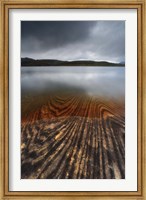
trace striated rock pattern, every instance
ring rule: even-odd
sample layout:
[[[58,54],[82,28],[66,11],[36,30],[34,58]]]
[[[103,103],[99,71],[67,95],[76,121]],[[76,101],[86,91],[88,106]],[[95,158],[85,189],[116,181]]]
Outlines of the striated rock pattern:
[[[31,98],[27,96],[22,99],[22,113],[21,136],[21,178],[24,179],[125,179],[125,123],[124,104],[119,101],[115,102],[85,95],[59,95],[52,95],[48,97],[44,97]]]

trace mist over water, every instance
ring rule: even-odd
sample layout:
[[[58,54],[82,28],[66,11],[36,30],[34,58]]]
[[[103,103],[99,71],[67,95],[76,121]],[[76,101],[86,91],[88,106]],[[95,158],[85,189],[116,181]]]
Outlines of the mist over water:
[[[112,99],[125,99],[125,67],[76,67],[78,66],[72,67],[58,67],[21,67],[21,90],[22,94],[33,93],[37,92],[38,93],[44,92],[50,94],[48,93],[57,91],[81,93],[81,95],[85,93],[89,95],[107,98]]]

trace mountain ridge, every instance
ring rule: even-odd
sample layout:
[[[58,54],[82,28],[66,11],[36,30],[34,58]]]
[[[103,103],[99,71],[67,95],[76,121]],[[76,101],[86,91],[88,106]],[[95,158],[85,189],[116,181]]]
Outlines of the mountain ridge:
[[[104,61],[100,61],[86,60],[82,60],[66,61],[54,59],[34,59],[26,57],[25,58],[21,58],[21,64],[22,68],[24,66],[119,66],[124,67],[125,65],[126,64],[122,62],[120,63],[116,63]]]

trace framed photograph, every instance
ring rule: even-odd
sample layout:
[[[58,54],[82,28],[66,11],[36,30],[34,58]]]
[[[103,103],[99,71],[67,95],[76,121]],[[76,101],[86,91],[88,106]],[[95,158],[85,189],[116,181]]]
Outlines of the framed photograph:
[[[1,199],[56,199],[60,198],[67,199],[82,199],[86,198],[103,199],[145,199],[145,155],[144,146],[146,145],[144,133],[145,103],[144,93],[145,77],[145,35],[144,20],[145,16],[144,1],[132,1],[128,2],[120,1],[91,1],[77,2],[55,0],[55,1],[24,1],[1,0],[1,30],[1,100],[1,181]]]

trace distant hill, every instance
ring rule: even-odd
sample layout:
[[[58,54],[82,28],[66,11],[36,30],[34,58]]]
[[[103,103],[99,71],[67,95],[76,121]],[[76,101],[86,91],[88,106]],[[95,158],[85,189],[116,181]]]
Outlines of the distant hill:
[[[30,58],[21,58],[21,64],[22,68],[24,66],[123,66],[124,68],[125,64],[125,63],[121,62],[123,63],[113,63],[105,61],[96,61],[86,60],[70,61],[65,61],[50,59],[43,59],[37,60]]]

